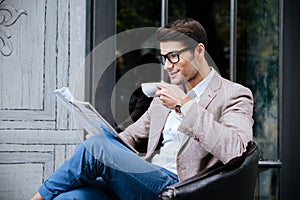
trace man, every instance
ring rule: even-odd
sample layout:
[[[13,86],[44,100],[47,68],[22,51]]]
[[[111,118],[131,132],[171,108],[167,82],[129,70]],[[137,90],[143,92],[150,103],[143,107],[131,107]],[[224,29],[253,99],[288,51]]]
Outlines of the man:
[[[207,45],[207,39],[205,31],[199,22],[186,18],[176,20],[166,27],[158,29],[156,35],[160,43],[161,54],[159,57],[169,75],[171,84],[163,82],[158,84],[158,91],[149,108],[142,117],[120,134],[125,139],[133,146],[142,145],[147,145],[147,153],[141,158],[123,146],[114,139],[101,134],[92,137],[79,145],[72,158],[62,165],[41,187],[36,195],[31,199],[74,199],[71,197],[78,197],[78,199],[156,199],[160,191],[165,187],[193,176],[218,162],[226,163],[245,152],[248,142],[252,140],[252,126],[253,98],[250,90],[238,84],[223,79],[213,68],[209,66],[205,57]]]

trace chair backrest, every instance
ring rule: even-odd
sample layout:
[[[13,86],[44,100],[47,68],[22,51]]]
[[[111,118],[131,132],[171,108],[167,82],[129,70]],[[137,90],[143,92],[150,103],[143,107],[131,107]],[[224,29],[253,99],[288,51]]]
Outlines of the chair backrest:
[[[195,199],[200,200],[218,200],[222,199],[239,200],[253,200],[256,182],[258,171],[258,167],[259,151],[256,143],[253,142],[249,144],[246,152],[240,157],[234,160],[227,165],[218,166],[206,173],[199,176],[194,177],[190,180],[179,183],[172,186],[168,189],[171,189],[173,193],[174,199],[186,199],[191,200]],[[167,190],[166,190],[165,192],[171,192]]]

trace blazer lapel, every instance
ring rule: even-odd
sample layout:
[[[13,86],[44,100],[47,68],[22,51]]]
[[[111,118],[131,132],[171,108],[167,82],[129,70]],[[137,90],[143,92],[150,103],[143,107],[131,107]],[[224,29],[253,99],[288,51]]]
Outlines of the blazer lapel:
[[[221,77],[215,69],[214,74],[214,76],[213,77],[206,88],[201,96],[199,103],[200,105],[206,109],[208,109],[207,108],[212,100],[214,99],[217,94],[217,92],[221,87],[221,82],[222,78]]]

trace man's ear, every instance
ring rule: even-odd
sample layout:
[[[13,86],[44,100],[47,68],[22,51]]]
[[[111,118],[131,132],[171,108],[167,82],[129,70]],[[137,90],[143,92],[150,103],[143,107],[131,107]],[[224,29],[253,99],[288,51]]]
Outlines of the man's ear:
[[[204,58],[205,49],[204,45],[201,43],[199,43],[196,47],[195,52],[197,57],[201,59],[203,56]]]

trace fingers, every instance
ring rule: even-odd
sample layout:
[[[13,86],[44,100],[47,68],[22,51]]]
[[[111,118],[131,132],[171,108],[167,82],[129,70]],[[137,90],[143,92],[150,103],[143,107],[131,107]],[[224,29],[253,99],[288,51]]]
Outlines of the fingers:
[[[157,86],[158,90],[156,93],[156,96],[160,96],[162,95],[166,97],[173,98],[177,97],[179,95],[175,94],[178,92],[176,92],[179,88],[177,89],[178,86],[170,84],[164,82],[160,82]]]
[[[164,95],[160,95],[159,97],[163,105],[171,109],[174,107],[173,104],[173,100],[169,98],[169,97]]]
[[[169,87],[170,84],[166,83],[162,81],[161,82],[157,84],[158,91],[156,92],[156,96],[166,95],[168,91],[167,91]]]
[[[172,84],[167,83],[163,81],[162,81],[158,83],[157,86],[159,88],[165,88],[171,85]]]

